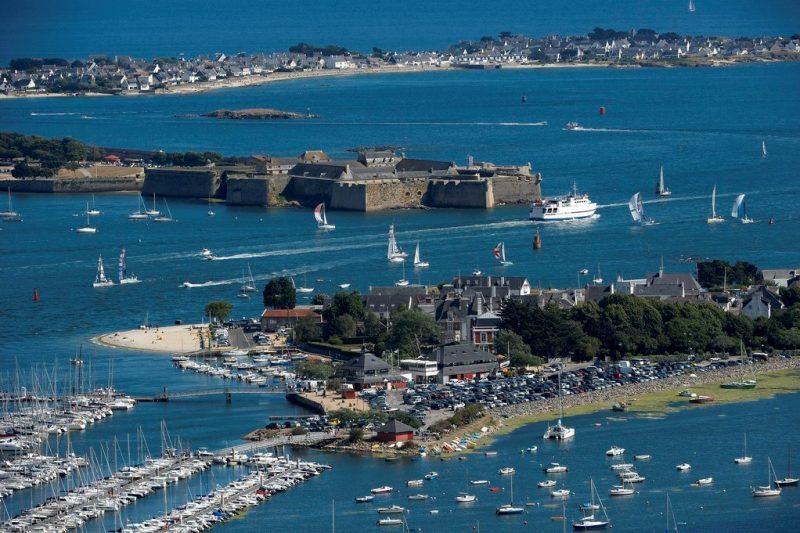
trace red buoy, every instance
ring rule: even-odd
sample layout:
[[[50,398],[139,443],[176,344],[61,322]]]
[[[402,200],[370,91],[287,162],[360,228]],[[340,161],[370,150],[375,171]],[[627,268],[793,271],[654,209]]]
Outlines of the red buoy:
[[[33,295],[33,300],[34,302],[38,302],[39,301],[39,297],[38,292],[36,288],[34,288]]]
[[[599,113],[601,116],[605,115],[606,111],[605,107],[603,106],[602,105],[599,109]]]

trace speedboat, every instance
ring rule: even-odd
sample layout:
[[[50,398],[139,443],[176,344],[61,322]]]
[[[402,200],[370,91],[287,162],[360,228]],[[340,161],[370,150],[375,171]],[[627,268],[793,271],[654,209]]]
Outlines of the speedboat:
[[[676,468],[678,471],[687,471],[691,469],[691,465],[687,463],[684,463],[677,465]]]
[[[408,496],[408,500],[414,500],[412,501],[422,500],[426,500],[430,497],[426,494],[413,494],[415,495],[410,495]]]
[[[551,463],[550,465],[544,468],[544,472],[549,474],[556,473],[564,473],[568,471],[568,467],[564,465],[560,465],[559,463]]]
[[[390,486],[381,486],[383,487],[379,487],[371,489],[371,493],[374,494],[384,494],[391,493],[394,489]]]
[[[709,485],[713,483],[713,477],[708,477],[706,478],[701,478],[691,484],[691,486],[696,487],[704,486]]]
[[[563,129],[569,131],[582,129],[582,128],[579,123],[572,121],[571,121],[567,123],[566,124]]]
[[[524,451],[528,453],[536,453],[538,450],[538,446],[534,445],[525,449]]]
[[[386,526],[401,525],[403,524],[403,520],[398,518],[382,518],[377,521],[377,525],[382,526]]]
[[[546,488],[551,487],[556,485],[558,483],[554,480],[545,480],[537,483],[538,488]]]
[[[616,456],[620,455],[624,453],[625,449],[614,445],[611,448],[606,451],[606,455],[609,456]]]
[[[506,467],[499,469],[498,472],[501,475],[512,475],[515,473],[515,469],[512,467]]]
[[[422,486],[423,484],[424,483],[422,479],[414,479],[416,480],[411,480],[407,481],[407,486],[412,487]]]
[[[389,507],[382,507],[377,509],[378,514],[399,514],[405,512],[405,508],[397,505],[393,505]]]
[[[466,493],[460,493],[455,497],[455,501],[458,503],[468,503],[477,501],[477,496]]]
[[[471,480],[470,483],[472,485],[485,485],[489,484],[489,481],[487,480]]]
[[[425,480],[432,480],[438,478],[439,475],[438,472],[432,471],[423,476]]]
[[[187,282],[183,282],[181,286],[184,288],[191,288],[192,286],[192,284],[190,282],[186,281]]]
[[[355,502],[360,503],[365,503],[370,502],[374,500],[374,496],[370,495],[365,495],[367,496],[363,496],[357,497],[355,498]]]
[[[567,489],[557,489],[552,491],[551,492],[551,497],[556,498],[563,498],[568,497],[571,493],[571,491]]]
[[[351,284],[349,283],[342,283],[337,286],[342,289],[346,289],[350,287]]]

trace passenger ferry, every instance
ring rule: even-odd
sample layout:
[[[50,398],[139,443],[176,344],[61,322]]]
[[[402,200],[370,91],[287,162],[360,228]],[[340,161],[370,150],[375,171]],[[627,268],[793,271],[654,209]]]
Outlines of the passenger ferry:
[[[587,193],[579,194],[575,184],[573,184],[573,190],[565,196],[552,198],[547,198],[534,202],[531,206],[529,216],[530,220],[543,221],[560,221],[593,217],[597,209],[597,204],[591,201]]]

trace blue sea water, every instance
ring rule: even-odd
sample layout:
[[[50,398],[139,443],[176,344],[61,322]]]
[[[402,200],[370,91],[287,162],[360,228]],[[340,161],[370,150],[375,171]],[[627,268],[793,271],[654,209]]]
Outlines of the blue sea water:
[[[234,316],[256,316],[262,310],[258,296],[246,302],[235,298],[243,271],[249,265],[261,286],[274,275],[290,275],[329,294],[345,281],[360,291],[399,280],[402,267],[385,262],[386,230],[394,222],[401,245],[410,251],[418,240],[431,269],[405,274],[413,282],[438,283],[478,267],[493,275],[527,275],[534,286],[575,286],[600,273],[606,280],[655,271],[663,258],[667,270],[691,270],[685,256],[749,260],[766,269],[800,265],[797,173],[800,156],[800,65],[794,63],[694,69],[557,69],[381,75],[297,81],[187,96],[0,100],[0,130],[79,139],[104,146],[290,155],[315,147],[342,158],[356,145],[395,144],[412,157],[533,164],[542,174],[545,195],[563,194],[575,183],[601,205],[598,218],[581,224],[533,225],[523,205],[487,210],[442,210],[371,213],[329,212],[336,231],[318,234],[309,210],[216,207],[217,217],[207,217],[205,201],[172,200],[173,224],[134,223],[125,218],[138,204],[131,194],[96,195],[98,234],[76,234],[88,195],[14,195],[14,207],[25,216],[21,224],[0,224],[0,377],[3,383],[27,382],[46,369],[64,377],[71,369],[67,360],[81,349],[93,372],[89,381],[135,394],[157,394],[165,385],[174,390],[221,387],[216,379],[175,371],[167,356],[94,346],[88,340],[101,333],[134,328],[148,314],[151,323],[200,322],[203,304],[222,297],[235,303]],[[563,449],[545,443],[533,458],[518,451],[540,441],[541,423],[499,439],[497,459],[472,456],[467,462],[393,462],[301,451],[302,455],[334,465],[334,469],[219,529],[247,531],[266,523],[273,529],[324,531],[330,527],[330,500],[336,498],[336,525],[341,532],[370,529],[378,515],[350,502],[372,487],[388,483],[397,487],[433,468],[444,475],[426,491],[439,498],[412,511],[411,525],[429,531],[469,531],[479,524],[497,530],[562,528],[549,518],[562,512],[534,488],[540,463],[558,460],[571,466],[566,485],[579,493],[567,506],[567,517],[577,518],[576,504],[588,498],[588,478],[592,475],[604,496],[611,479],[602,454],[613,443],[655,455],[641,470],[649,479],[635,498],[608,504],[617,531],[648,531],[663,527],[664,492],[670,490],[677,518],[691,531],[755,531],[788,529],[798,518],[798,492],[787,489],[777,501],[754,501],[748,486],[766,483],[765,455],[770,453],[780,476],[785,444],[798,442],[795,396],[737,406],[703,408],[654,420],[611,421],[598,414],[569,420],[579,431],[577,440]],[[478,3],[407,3],[370,25],[361,4],[279,3],[249,11],[245,20],[260,30],[243,31],[242,3],[209,3],[198,13],[175,2],[170,16],[159,15],[163,3],[31,2],[0,5],[6,25],[0,35],[0,59],[26,55],[83,55],[94,52],[150,55],[282,48],[299,40],[340,43],[358,48],[428,48],[499,31],[582,33],[594,26],[645,26],[694,33],[794,33],[798,19],[796,2],[700,2],[692,18],[682,2],[577,2],[565,9],[510,2],[487,22]],[[122,456],[140,426],[152,450],[159,448],[160,422],[193,447],[223,448],[273,415],[299,411],[280,398],[237,396],[231,406],[213,397],[165,404],[141,404],[70,438],[81,454],[117,439]],[[451,498],[474,476],[504,486],[495,469],[508,464],[518,467],[514,497],[541,503],[523,518],[497,519],[492,509],[506,497],[483,492],[475,506],[456,510]],[[250,123],[176,117],[222,108],[267,107],[318,113],[318,120]],[[91,289],[98,253],[112,274],[122,246],[128,249],[129,267],[144,283],[132,286]],[[718,186],[718,211],[726,215],[736,194],[746,192],[753,224],[706,225],[713,184]],[[169,493],[167,507],[234,474],[217,471]],[[636,191],[643,191],[646,212],[660,223],[648,228],[633,227],[625,203]],[[744,429],[750,433],[755,462],[744,469],[732,464]],[[125,511],[123,522],[162,511],[166,502],[151,498]],[[41,488],[16,495],[4,502],[11,512],[52,495]],[[662,163],[673,198],[656,201],[652,191]],[[504,269],[494,265],[490,250],[501,239],[514,265]],[[713,488],[689,491],[688,482],[709,474],[719,480]],[[685,459],[696,466],[690,476],[677,475],[673,466]],[[210,247],[222,260],[201,261],[199,250]],[[535,253],[530,243],[537,227],[545,246]],[[567,121],[579,121],[587,131],[562,131]],[[90,530],[112,529],[112,518]],[[760,157],[761,140],[767,143],[769,157]],[[388,501],[404,504],[405,490]],[[360,21],[360,31],[342,32]],[[221,8],[230,24],[219,24]],[[185,280],[200,286],[180,289]],[[42,301],[31,302],[34,287]]]

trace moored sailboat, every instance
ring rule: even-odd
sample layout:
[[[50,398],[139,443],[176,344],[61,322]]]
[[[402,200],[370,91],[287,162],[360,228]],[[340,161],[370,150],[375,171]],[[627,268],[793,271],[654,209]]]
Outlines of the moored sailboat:
[[[745,432],[744,437],[743,455],[740,457],[734,458],[734,462],[737,464],[748,464],[752,462],[752,457],[747,455],[747,443],[746,434]]]
[[[129,220],[145,220],[150,219],[144,208],[144,202],[140,194],[137,197],[137,210],[129,214],[128,217]]]
[[[716,191],[717,189],[715,184],[712,190],[711,203],[712,212],[711,217],[707,218],[707,223],[711,224],[720,223],[724,222],[726,220],[721,216],[717,215],[716,210]]]
[[[779,486],[773,487],[773,481],[778,477],[774,474],[774,470],[772,466],[771,460],[768,456],[768,484],[765,486],[759,486],[752,489],[752,495],[755,497],[772,497],[781,495],[782,490]]]
[[[736,197],[733,204],[731,215],[734,218],[739,218],[742,224],[747,224],[752,223],[755,221],[747,216],[747,210],[746,205],[745,194],[741,194]]]
[[[108,279],[105,275],[102,258],[101,254],[98,259],[96,278],[93,284],[94,288],[113,286],[114,282],[109,278]]]
[[[781,479],[775,479],[774,484],[779,487],[792,486],[796,486],[800,483],[800,479],[791,477],[791,448],[789,448],[787,452],[788,458],[788,469],[787,476]]]
[[[409,281],[405,278],[405,261],[403,260],[402,262],[403,274],[402,278],[396,282],[395,281],[395,286],[402,287],[400,286],[405,286],[409,285]]]
[[[172,216],[166,199],[164,199],[166,214],[158,213],[156,210],[157,215],[154,216],[153,221],[161,223],[169,222],[173,222],[174,220]],[[154,202],[155,204],[155,199]]]
[[[130,284],[139,283],[140,281],[137,276],[128,273],[127,268],[127,258],[126,249],[122,247],[118,262],[118,266],[119,284]]]
[[[161,212],[156,209],[156,196],[154,191],[153,196],[153,208],[149,210],[145,208],[145,214],[146,214],[151,217],[155,217],[161,215]]]
[[[4,211],[0,211],[0,219],[7,221],[21,221],[21,215],[17,212],[13,210],[12,204],[12,200],[10,191],[10,187],[7,188],[8,202],[8,208]]]
[[[80,233],[93,234],[97,232],[97,228],[92,226],[91,227],[89,216],[90,218],[89,211],[89,207],[87,202],[86,207],[86,225],[79,228],[76,231]]]
[[[562,424],[563,412],[563,405],[561,391],[561,374],[559,370],[558,376],[559,396],[558,394],[559,402],[559,418],[556,425],[548,427],[543,436],[544,439],[561,440],[566,440],[575,436],[575,428],[571,428],[567,427]]]
[[[513,474],[510,478],[510,504],[504,504],[496,508],[496,515],[505,515],[520,514],[524,512],[524,507],[515,507],[513,500]]]
[[[593,482],[593,479],[590,478],[591,496],[591,503],[585,508],[593,513],[584,516],[572,524],[574,530],[579,531],[604,529],[611,526],[606,510]],[[603,513],[604,518],[595,517],[593,511],[599,508]],[[595,495],[597,499],[595,502]]]
[[[660,197],[667,197],[672,195],[672,191],[665,187],[664,182],[664,175],[663,164],[660,168],[660,172],[659,179],[657,183],[656,191],[656,195]]]

